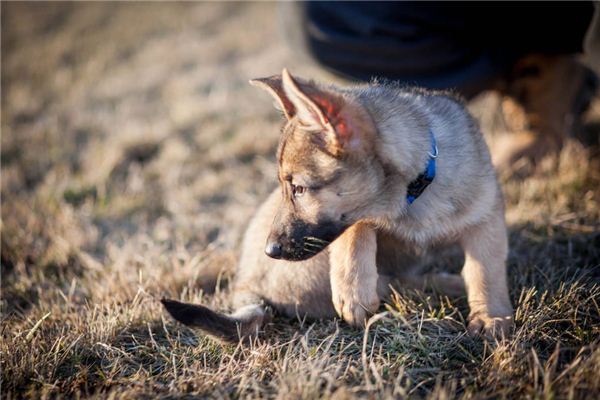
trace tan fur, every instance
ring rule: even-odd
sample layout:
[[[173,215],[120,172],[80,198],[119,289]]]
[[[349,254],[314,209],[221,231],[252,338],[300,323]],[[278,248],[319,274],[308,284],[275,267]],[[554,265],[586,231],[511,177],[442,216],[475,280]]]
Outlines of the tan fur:
[[[359,222],[350,227],[336,240],[331,244],[330,255],[330,275],[332,290],[332,300],[337,313],[347,322],[354,325],[364,325],[369,313],[373,313],[378,309],[380,301],[377,291],[378,276],[376,263],[377,239],[375,230],[366,224]]]
[[[511,326],[512,312],[506,281],[507,240],[502,196],[486,145],[477,126],[460,102],[448,94],[406,89],[378,83],[350,88],[326,86],[294,78],[285,69],[282,75],[258,80],[285,109],[286,120],[277,154],[280,186],[261,207],[248,228],[233,289],[233,307],[269,305],[285,315],[315,318],[329,318],[338,315],[351,325],[360,326],[389,294],[391,286],[432,287],[444,293],[458,295],[466,287],[470,309],[468,332],[496,335],[506,332]],[[465,252],[464,281],[457,275],[420,273],[437,247],[458,243]],[[425,169],[431,149],[430,131],[434,133],[439,151],[436,178],[410,206],[406,200],[407,185]],[[268,248],[282,250],[271,258],[265,255],[265,242]]]

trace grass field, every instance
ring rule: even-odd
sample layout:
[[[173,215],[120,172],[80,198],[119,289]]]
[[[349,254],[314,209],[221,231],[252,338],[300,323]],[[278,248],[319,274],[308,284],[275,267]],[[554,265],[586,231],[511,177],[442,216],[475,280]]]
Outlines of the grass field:
[[[600,393],[600,169],[597,141],[600,130],[600,101],[596,101],[586,117],[585,134],[597,144],[585,148],[576,139],[566,145],[559,158],[548,158],[526,179],[503,178],[510,234],[509,277],[516,314],[516,332],[504,343],[487,343],[465,336],[466,301],[410,291],[399,293],[366,332],[355,331],[339,321],[314,322],[276,318],[263,337],[251,346],[222,346],[175,323],[164,312],[158,300],[166,296],[219,308],[226,304],[228,283],[239,252],[240,238],[254,210],[276,184],[275,151],[280,120],[267,96],[248,85],[247,79],[279,72],[284,65],[301,75],[324,76],[312,67],[295,61],[279,34],[275,4],[227,3],[126,4],[106,3],[19,4],[2,2],[1,245],[2,244],[1,390],[3,398],[86,397],[118,398],[233,397],[310,398],[392,397],[457,398],[596,398]],[[505,134],[510,122],[501,116],[498,96],[488,93],[470,104],[488,137]],[[455,258],[438,261],[458,269]],[[221,272],[217,281],[203,278]]]

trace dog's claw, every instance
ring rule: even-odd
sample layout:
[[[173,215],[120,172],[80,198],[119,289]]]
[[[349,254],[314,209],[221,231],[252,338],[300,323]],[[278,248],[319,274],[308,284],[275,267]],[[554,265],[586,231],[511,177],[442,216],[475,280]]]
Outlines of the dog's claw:
[[[487,339],[491,340],[496,339],[501,339],[507,337],[513,326],[513,319],[511,316],[501,317],[492,317],[479,314],[471,317],[467,327],[467,331],[470,336],[482,336]]]
[[[380,301],[379,297],[375,294],[375,295],[361,301],[350,296],[347,299],[341,295],[335,296],[333,301],[337,314],[345,321],[349,324],[356,327],[364,327],[369,317],[376,312],[379,307]]]

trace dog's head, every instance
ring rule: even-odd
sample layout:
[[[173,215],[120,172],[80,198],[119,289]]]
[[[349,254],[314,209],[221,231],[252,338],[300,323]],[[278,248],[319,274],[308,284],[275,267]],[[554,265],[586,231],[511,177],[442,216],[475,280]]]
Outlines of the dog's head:
[[[266,244],[266,254],[272,257],[290,260],[303,260],[314,256],[344,232],[346,228],[369,215],[383,186],[383,169],[374,152],[376,128],[366,109],[349,94],[333,87],[324,88],[314,83],[294,78],[284,69],[282,75],[252,80],[252,84],[267,90],[277,101],[286,118],[277,152],[278,172],[282,198]]]

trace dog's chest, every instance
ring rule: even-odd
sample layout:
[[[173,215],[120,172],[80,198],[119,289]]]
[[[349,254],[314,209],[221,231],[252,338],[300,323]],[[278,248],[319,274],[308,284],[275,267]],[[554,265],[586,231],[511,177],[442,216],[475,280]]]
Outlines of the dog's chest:
[[[416,213],[409,213],[397,219],[393,231],[394,236],[405,242],[410,243],[421,248],[427,248],[436,245],[453,243],[457,241],[460,233],[465,227],[465,222],[460,217],[448,218],[441,216],[424,215]]]

